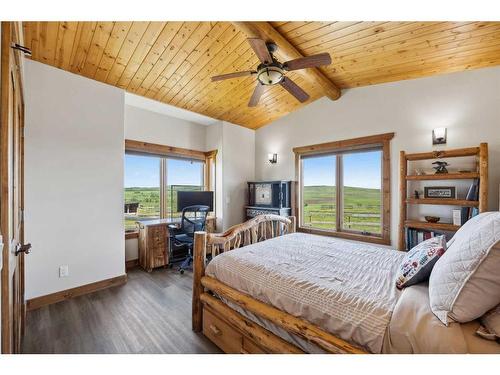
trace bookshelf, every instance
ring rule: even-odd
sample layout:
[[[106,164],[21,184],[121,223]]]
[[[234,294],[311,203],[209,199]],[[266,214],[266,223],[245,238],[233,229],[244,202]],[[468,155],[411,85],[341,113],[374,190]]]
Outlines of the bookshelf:
[[[399,236],[398,247],[401,251],[406,249],[406,239],[405,233],[407,228],[434,231],[456,231],[461,227],[448,223],[431,223],[424,221],[414,220],[407,218],[408,210],[408,205],[418,205],[422,204],[435,205],[447,205],[463,207],[477,207],[481,213],[487,210],[488,182],[488,147],[487,143],[481,143],[479,147],[475,147],[409,154],[404,151],[400,151],[400,197],[401,195]],[[445,180],[463,180],[465,179],[478,180],[479,184],[478,200],[452,199],[422,198],[417,199],[408,197],[408,181]],[[424,175],[408,175],[408,163],[412,161],[430,160],[434,160],[446,158],[463,157],[467,156],[476,157],[476,171],[463,173],[455,173]]]
[[[409,198],[405,200],[407,204],[418,204],[441,205],[449,205],[458,206],[475,207],[479,207],[479,201],[460,199],[443,199],[421,198],[417,199],[413,198]]]
[[[472,173],[450,173],[446,174],[428,175],[414,175],[406,176],[406,180],[445,180],[468,179],[474,179],[479,178],[479,173],[474,172]]]

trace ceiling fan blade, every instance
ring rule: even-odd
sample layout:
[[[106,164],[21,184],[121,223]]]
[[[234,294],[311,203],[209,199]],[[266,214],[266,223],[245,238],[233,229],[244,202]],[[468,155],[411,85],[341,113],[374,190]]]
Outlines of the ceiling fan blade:
[[[246,76],[247,76],[257,73],[254,71],[243,71],[239,72],[236,72],[225,74],[215,76],[211,77],[211,79],[213,82],[228,79]]]
[[[266,87],[259,82],[258,82],[252,95],[249,101],[248,105],[249,107],[253,107],[257,106],[260,99],[260,98],[264,92],[265,88]]]
[[[282,81],[281,80],[280,85],[284,88],[298,100],[302,103],[308,100],[309,99],[309,95],[290,79],[286,77],[284,77]]]
[[[295,70],[307,68],[317,67],[319,66],[330,65],[332,61],[329,53],[320,53],[320,54],[309,56],[303,57],[285,62],[283,67],[287,70]]]
[[[270,63],[273,61],[266,44],[265,41],[259,38],[248,38],[247,40],[257,56],[262,63]]]

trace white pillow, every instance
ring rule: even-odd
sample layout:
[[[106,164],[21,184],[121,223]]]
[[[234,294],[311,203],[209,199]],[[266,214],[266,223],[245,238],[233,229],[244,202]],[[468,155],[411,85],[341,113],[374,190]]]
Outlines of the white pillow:
[[[470,231],[472,231],[479,221],[483,220],[484,217],[490,216],[490,214],[494,214],[494,212],[487,212],[475,216],[470,219],[463,224],[458,230],[452,238],[448,241],[447,248],[449,248],[455,240],[457,237],[461,237],[463,235],[469,235],[465,233],[470,233]]]
[[[447,251],[436,263],[431,273],[429,281],[429,293],[431,308],[434,314],[446,325],[451,320],[464,323],[478,318],[500,303],[500,212],[486,212],[473,218],[457,231]]]

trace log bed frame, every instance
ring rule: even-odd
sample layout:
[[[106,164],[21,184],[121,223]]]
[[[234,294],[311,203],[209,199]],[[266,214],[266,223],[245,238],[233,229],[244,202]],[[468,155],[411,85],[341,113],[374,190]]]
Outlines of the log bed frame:
[[[226,353],[304,353],[300,348],[286,341],[259,325],[250,320],[221,301],[217,296],[225,299],[307,341],[317,346],[328,353],[366,353],[365,351],[325,331],[317,326],[255,299],[205,274],[206,257],[208,252],[214,257],[220,253],[275,237],[294,232],[296,224],[295,217],[285,217],[274,215],[260,215],[246,222],[232,227],[223,233],[196,232],[194,240],[193,284],[192,307],[192,329],[196,332],[201,332]]]

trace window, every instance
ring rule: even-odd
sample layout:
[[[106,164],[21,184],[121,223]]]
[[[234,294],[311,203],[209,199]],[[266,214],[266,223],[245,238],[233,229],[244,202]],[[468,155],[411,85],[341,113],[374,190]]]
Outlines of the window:
[[[160,218],[160,169],[161,159],[158,157],[125,154],[125,228],[125,230],[134,230],[136,221],[141,220],[157,219]]]
[[[316,233],[386,244],[390,242],[389,233],[390,219],[389,142],[393,134],[386,134],[318,145],[295,148],[297,163],[297,177],[300,182],[298,201],[299,230],[312,233]]]
[[[177,192],[181,190],[210,190],[215,191],[215,162],[216,150],[209,153],[180,149],[176,149],[178,154],[172,152],[172,147],[150,144],[126,140],[124,195],[125,197],[124,211],[125,231],[129,232],[135,230],[137,221],[165,218],[172,218],[181,216],[177,209]],[[161,150],[165,150],[165,155],[161,155]]]
[[[182,214],[177,211],[177,191],[200,191],[204,190],[204,163],[199,161],[192,161],[176,159],[166,159],[167,171],[166,175],[167,177],[166,190],[167,210],[166,217],[170,218],[174,217],[178,217]]]
[[[342,180],[343,184],[342,195],[342,229],[348,231],[366,233],[381,236],[382,220],[382,178],[381,174],[382,166],[382,150],[378,149],[370,151],[346,153],[340,156],[342,159]]]
[[[303,159],[302,163],[303,175],[303,188],[302,192],[303,202],[303,225],[309,227],[331,230],[335,230],[336,226],[336,155],[329,155],[327,156],[315,156]]]

